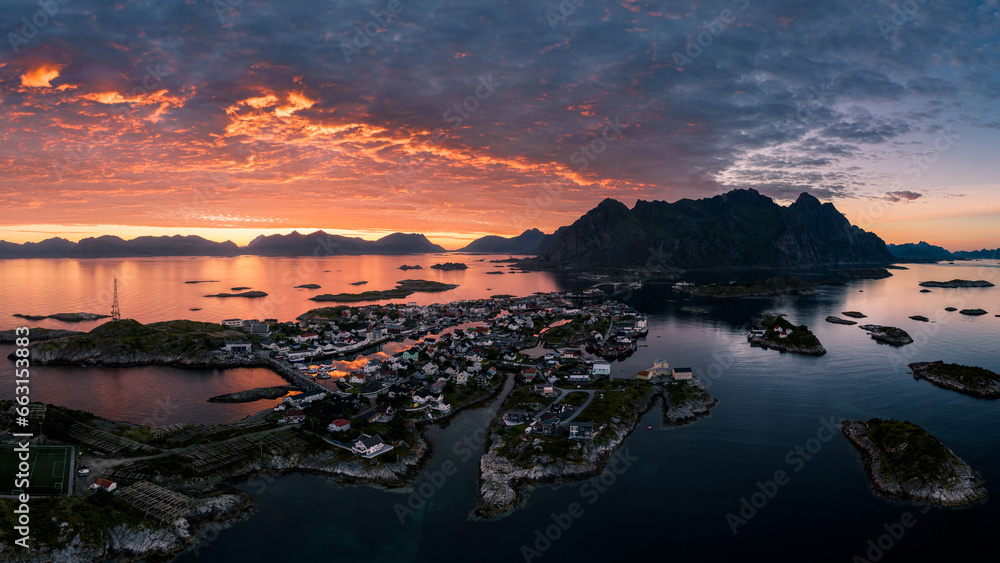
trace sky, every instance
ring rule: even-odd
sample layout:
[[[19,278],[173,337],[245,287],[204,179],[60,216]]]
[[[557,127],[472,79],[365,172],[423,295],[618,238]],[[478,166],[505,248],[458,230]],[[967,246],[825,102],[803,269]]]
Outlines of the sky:
[[[608,196],[624,202],[710,197],[737,188],[753,188],[787,205],[803,190],[837,206],[851,221],[895,244],[924,240],[956,250],[1000,247],[1000,6],[997,1],[640,1],[254,0],[3,0],[0,14],[0,239],[17,242],[60,236],[73,240],[92,235],[194,234],[244,244],[260,233],[316,230],[374,238],[396,231],[419,232],[451,249],[484,234],[514,235],[534,226],[548,232],[571,223]]]

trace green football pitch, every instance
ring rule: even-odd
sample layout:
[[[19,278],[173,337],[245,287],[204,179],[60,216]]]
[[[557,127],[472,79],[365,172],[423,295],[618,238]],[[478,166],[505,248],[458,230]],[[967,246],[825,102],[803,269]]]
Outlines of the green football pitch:
[[[72,462],[73,450],[72,446],[29,446],[30,482],[26,492],[33,496],[55,496],[67,494],[72,478],[70,474]],[[14,486],[19,471],[18,467],[21,460],[13,445],[0,445],[0,496],[17,495],[23,491]]]

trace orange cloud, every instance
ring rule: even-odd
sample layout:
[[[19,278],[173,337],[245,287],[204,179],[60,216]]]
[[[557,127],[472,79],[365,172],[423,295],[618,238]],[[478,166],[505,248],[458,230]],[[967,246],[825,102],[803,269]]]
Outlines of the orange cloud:
[[[42,65],[29,70],[21,76],[21,86],[41,88],[41,87],[52,88],[51,81],[60,76],[60,72],[66,65],[43,63]]]

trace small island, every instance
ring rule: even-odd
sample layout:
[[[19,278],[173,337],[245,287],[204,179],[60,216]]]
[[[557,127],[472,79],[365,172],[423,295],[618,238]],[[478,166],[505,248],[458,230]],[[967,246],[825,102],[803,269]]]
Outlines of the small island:
[[[844,325],[854,325],[859,324],[855,321],[848,320],[830,315],[832,316],[827,316],[825,320],[830,323]]]
[[[678,309],[682,312],[693,314],[707,314],[710,312],[703,308],[692,306],[683,306]]]
[[[748,334],[748,339],[752,344],[765,349],[773,349],[783,352],[817,356],[826,354],[827,352],[818,339],[805,325],[796,326],[779,315],[767,315],[759,326],[753,327]]]
[[[304,284],[300,285],[294,287],[296,288],[309,289],[317,289],[321,288],[321,286],[317,284]]]
[[[775,277],[759,282],[748,283],[744,282],[734,282],[722,284],[678,284],[674,286],[676,290],[703,297],[720,298],[760,297],[765,296],[788,295],[807,295],[816,294],[813,284],[796,277],[779,278]]]
[[[674,381],[663,386],[661,391],[663,424],[669,426],[678,426],[692,423],[705,416],[710,415],[710,409],[718,404],[718,400],[710,395],[699,379],[693,379]]]
[[[860,312],[856,311],[849,311],[847,312],[842,312],[843,315],[846,316],[859,319],[868,317],[866,315]]]
[[[966,506],[984,501],[988,495],[982,479],[974,470],[937,439],[922,428],[912,423],[874,418],[867,421],[843,421],[842,432],[859,452],[866,472],[875,494],[888,499],[951,507]]]
[[[109,318],[109,315],[81,312],[76,313],[60,313],[48,315],[39,315],[15,314],[11,316],[31,321],[38,321],[48,319],[56,320],[64,322],[80,322],[91,321]]]
[[[418,265],[404,265],[406,264],[402,265],[397,269],[404,270],[422,269],[422,266]]]
[[[914,343],[912,338],[905,330],[895,327],[869,324],[858,327],[863,330],[867,331],[873,340],[894,346],[902,346],[907,344]]]
[[[910,363],[908,366],[916,379],[924,379],[938,386],[976,397],[990,399],[1000,398],[1000,375],[984,368],[946,363],[942,361]]]
[[[361,280],[363,281],[351,282],[350,285],[357,286],[364,285],[368,283],[369,282],[365,280]]]
[[[957,308],[953,307],[946,307],[945,310],[949,312],[954,312],[958,310]]]
[[[964,309],[960,311],[959,310],[960,314],[970,316],[980,316],[988,314],[988,312],[980,308],[975,309]]]
[[[922,282],[918,285],[925,287],[946,288],[979,288],[994,287],[994,284],[985,280],[981,280],[973,281],[961,279],[955,279],[947,282],[931,281]]]
[[[238,287],[233,287],[232,286],[231,291],[237,291],[248,290],[252,288],[248,286],[236,286]]]
[[[183,367],[231,367],[256,365],[260,362],[228,358],[217,351],[229,342],[246,341],[246,333],[215,324],[183,320],[158,322],[144,325],[130,318],[115,322],[107,322],[84,334],[77,333],[68,337],[32,344],[30,348],[32,364],[60,364],[118,366],[150,365],[155,364]]]
[[[434,269],[445,270],[463,270],[468,268],[467,264],[455,262],[447,262],[445,263],[435,264],[430,267]]]
[[[217,283],[221,280],[194,280],[190,281],[186,281],[183,283],[187,284],[191,284],[210,283]]]
[[[507,398],[499,416],[492,423],[485,453],[480,461],[480,482],[479,501],[473,516],[484,518],[494,518],[510,512],[523,502],[525,486],[585,479],[600,474],[625,439],[634,429],[643,413],[653,405],[657,395],[648,382],[634,382],[630,386],[623,381],[618,389],[606,382],[603,389],[587,391],[591,397],[574,390],[558,390],[550,386],[524,386],[514,390]]]
[[[929,322],[929,318],[926,317],[921,315],[914,315],[909,317],[910,319],[922,322]]]
[[[247,292],[235,293],[222,293],[207,295],[204,297],[210,297],[229,298],[233,297],[252,298],[257,298],[266,297],[268,294],[262,291],[245,291]]]
[[[502,271],[489,271],[485,273],[488,275],[503,275],[506,273]]]
[[[416,292],[438,292],[450,290],[460,287],[456,284],[449,284],[433,281],[408,279],[399,281],[396,288],[388,290],[375,290],[357,293],[324,294],[313,296],[310,300],[322,302],[350,302],[369,301],[404,298]]]
[[[874,280],[892,277],[893,274],[884,268],[841,268],[832,270],[837,274],[846,276],[851,279],[862,280]]]
[[[286,386],[264,387],[258,388],[232,393],[225,394],[209,398],[207,402],[220,403],[244,403],[267,399],[271,400],[283,397],[291,391],[298,391],[302,389],[294,385],[284,385]]]

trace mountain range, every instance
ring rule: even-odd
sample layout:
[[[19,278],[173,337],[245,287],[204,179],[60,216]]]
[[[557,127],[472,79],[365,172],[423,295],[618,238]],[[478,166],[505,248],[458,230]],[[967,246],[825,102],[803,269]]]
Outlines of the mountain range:
[[[424,235],[395,233],[374,241],[328,234],[320,231],[304,235],[294,231],[287,235],[258,236],[245,247],[240,247],[231,241],[215,242],[196,236],[145,236],[127,240],[114,236],[87,237],[76,243],[60,238],[52,238],[36,243],[18,244],[0,241],[0,259],[21,258],[105,258],[171,256],[234,256],[247,254],[269,256],[312,256],[378,254],[410,254],[444,252],[444,248],[429,241]]]
[[[632,209],[613,199],[606,199],[562,232],[553,246],[537,258],[523,261],[524,267],[592,267],[643,268],[649,271],[668,271],[684,269],[770,268],[814,265],[885,264],[895,260],[882,239],[853,225],[830,203],[824,204],[805,192],[787,208],[752,189],[744,189],[701,200],[682,199],[674,203],[639,200]]]
[[[995,259],[1000,257],[1000,249],[985,249],[974,251],[959,251],[951,252],[942,247],[930,244],[924,241],[916,243],[909,243],[897,245],[889,244],[888,248],[895,257],[905,260],[922,261],[929,261],[975,259]]]
[[[549,234],[533,228],[513,237],[485,236],[463,247],[460,252],[535,255],[520,264],[527,268],[643,268],[652,272],[685,269],[770,268],[817,265],[882,264],[900,260],[944,260],[998,257],[1000,250],[953,252],[927,243],[887,245],[878,236],[852,225],[831,203],[824,204],[806,192],[787,208],[752,189],[743,189],[700,200],[682,199],[674,203],[639,200],[632,209],[615,199],[606,199],[572,224]],[[83,258],[177,256],[307,256],[438,253],[447,251],[421,234],[394,233],[373,241],[319,232],[304,235],[295,231],[286,235],[260,235],[243,248],[230,241],[216,242],[197,236],[143,236],[128,241],[115,236],[90,237],[74,242],[60,238],[18,244],[0,241],[0,258]]]

